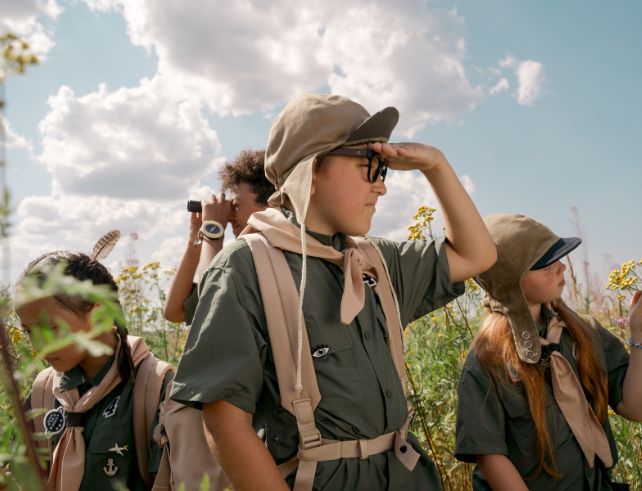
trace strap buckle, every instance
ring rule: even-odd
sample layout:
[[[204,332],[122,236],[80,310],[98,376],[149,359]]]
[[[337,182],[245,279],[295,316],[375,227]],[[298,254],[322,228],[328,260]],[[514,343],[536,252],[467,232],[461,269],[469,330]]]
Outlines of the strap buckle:
[[[304,433],[300,433],[301,447],[303,449],[307,449],[314,448],[318,447],[322,445],[322,439],[321,434],[319,430],[315,428],[313,431],[308,431]]]

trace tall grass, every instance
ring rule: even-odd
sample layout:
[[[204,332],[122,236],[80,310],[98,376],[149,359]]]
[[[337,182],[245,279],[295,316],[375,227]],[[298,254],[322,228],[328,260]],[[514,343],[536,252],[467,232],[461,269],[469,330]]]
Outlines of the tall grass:
[[[409,393],[416,410],[416,416],[411,429],[438,466],[445,491],[470,490],[472,466],[454,459],[457,387],[463,362],[480,323],[482,291],[472,282],[468,282],[466,294],[454,302],[416,321],[406,330],[407,366],[410,382]],[[40,357],[35,359],[29,343],[11,312],[5,294],[3,298],[2,341],[9,351],[9,360],[3,355],[3,367],[10,361],[15,385],[4,376],[0,398],[0,490],[4,485],[11,489],[37,489],[38,475],[29,459],[25,439],[18,423],[16,401],[25,398],[36,371],[44,367]],[[155,261],[142,267],[131,266],[124,268],[117,278],[120,290],[120,302],[131,333],[143,336],[154,353],[159,357],[176,363],[180,357],[187,333],[187,326],[167,322],[162,315],[166,289],[174,272],[165,270]],[[627,297],[632,289],[641,287],[632,278],[637,278],[642,263],[628,263],[610,278],[609,290],[603,289],[599,298],[591,298],[592,312],[605,326],[624,341],[629,336],[626,325]],[[642,489],[642,425],[626,421],[611,412],[610,416],[620,460],[613,470],[615,479],[629,483],[632,489]],[[423,206],[414,218],[410,233],[413,239],[431,236],[432,209]],[[570,286],[568,301],[580,311],[587,302],[581,283],[574,277],[570,283],[576,282],[578,305],[574,301],[574,286]]]

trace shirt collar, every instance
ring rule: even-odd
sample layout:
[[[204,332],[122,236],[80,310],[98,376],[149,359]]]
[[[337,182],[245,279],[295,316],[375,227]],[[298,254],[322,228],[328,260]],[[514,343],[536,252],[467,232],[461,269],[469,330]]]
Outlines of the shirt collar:
[[[91,387],[99,385],[107,373],[114,361],[114,356],[111,356],[101,368],[95,376],[88,379],[78,364],[68,371],[63,373],[60,380],[60,388],[64,391],[68,391],[81,386],[81,385],[86,384]]]
[[[306,233],[310,235],[323,244],[332,247],[336,250],[341,252],[345,248],[346,238],[344,234],[340,233],[332,235],[327,235],[315,232],[309,229],[306,229]],[[295,225],[300,228],[300,224],[296,220],[294,213],[282,207],[281,211],[288,220]]]

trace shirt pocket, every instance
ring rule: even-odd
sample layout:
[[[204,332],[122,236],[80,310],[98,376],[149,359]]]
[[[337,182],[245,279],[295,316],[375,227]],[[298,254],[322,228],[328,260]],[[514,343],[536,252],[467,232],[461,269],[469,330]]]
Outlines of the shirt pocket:
[[[308,334],[311,354],[322,399],[322,405],[326,406],[326,403],[342,405],[351,401],[357,406],[362,404],[363,398],[360,390],[361,382],[359,371],[353,351],[353,341],[350,336],[349,329],[354,329],[354,326],[347,326],[336,320],[314,319],[305,318]]]
[[[127,425],[119,427],[111,426],[96,428],[91,436],[86,457],[85,472],[84,480],[90,477],[91,482],[107,482],[112,484],[117,481],[132,484],[131,475],[137,465],[135,447],[131,428]],[[93,476],[87,476],[89,471]]]

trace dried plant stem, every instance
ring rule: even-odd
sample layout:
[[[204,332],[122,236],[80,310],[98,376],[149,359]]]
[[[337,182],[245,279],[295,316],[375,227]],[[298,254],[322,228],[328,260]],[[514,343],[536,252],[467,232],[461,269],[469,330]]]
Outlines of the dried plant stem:
[[[14,374],[13,359],[9,351],[9,342],[5,327],[4,320],[0,317],[0,340],[2,356],[2,381],[5,386],[11,402],[17,422],[17,427],[24,443],[27,460],[34,472],[39,478],[36,485],[38,486],[37,491],[45,491],[45,483],[46,477],[45,472],[39,463],[36,447],[23,405],[19,398],[19,389],[13,375]]]

